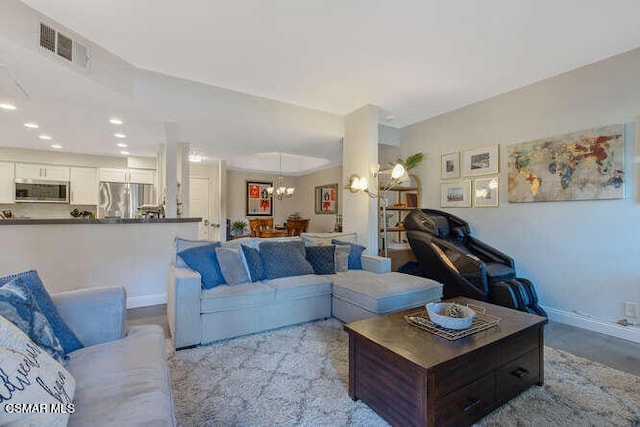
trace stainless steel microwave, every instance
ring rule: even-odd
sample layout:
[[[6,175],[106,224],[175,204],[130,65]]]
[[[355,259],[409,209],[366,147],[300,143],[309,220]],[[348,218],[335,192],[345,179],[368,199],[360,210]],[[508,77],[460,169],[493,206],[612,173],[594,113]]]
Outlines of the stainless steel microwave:
[[[69,182],[59,181],[47,181],[20,179],[15,179],[15,202],[37,202],[60,203],[69,203]]]

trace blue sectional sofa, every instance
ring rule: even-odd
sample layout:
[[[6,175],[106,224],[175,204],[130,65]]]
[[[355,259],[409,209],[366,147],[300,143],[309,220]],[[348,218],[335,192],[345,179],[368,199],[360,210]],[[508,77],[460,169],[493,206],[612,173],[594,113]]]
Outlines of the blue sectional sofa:
[[[358,256],[362,269],[343,271],[332,274],[306,274],[262,280],[233,285],[223,284],[203,290],[201,274],[187,267],[178,255],[184,248],[213,243],[204,241],[187,241],[176,239],[173,260],[169,267],[167,289],[167,314],[175,347],[179,348],[203,344],[219,340],[333,316],[344,322],[348,322],[413,307],[440,300],[442,295],[442,284],[429,279],[390,272],[390,259],[364,254]],[[305,233],[300,237],[273,239],[245,238],[222,243],[223,248],[238,249],[242,245],[259,249],[262,242],[295,241],[302,240],[306,246],[320,246],[329,245],[337,239],[341,242],[355,243],[355,234],[321,233]]]

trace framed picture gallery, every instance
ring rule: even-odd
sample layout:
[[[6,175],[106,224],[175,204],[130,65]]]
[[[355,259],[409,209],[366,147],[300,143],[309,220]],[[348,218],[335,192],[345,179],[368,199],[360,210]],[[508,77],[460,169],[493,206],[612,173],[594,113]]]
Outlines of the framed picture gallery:
[[[459,153],[457,152],[442,155],[441,164],[441,179],[459,178],[460,174]]]
[[[267,189],[273,186],[273,182],[265,182],[247,181],[246,184],[247,188],[246,197],[246,216],[273,216],[273,201],[272,196],[269,195]]]
[[[328,184],[315,187],[315,214],[337,214],[338,210],[338,184]]]
[[[440,183],[441,191],[441,207],[471,207],[471,181],[467,180],[462,181]]]
[[[495,144],[488,147],[465,151],[463,153],[462,171],[463,176],[473,176],[493,174],[497,174],[498,172],[499,158],[499,145]]]

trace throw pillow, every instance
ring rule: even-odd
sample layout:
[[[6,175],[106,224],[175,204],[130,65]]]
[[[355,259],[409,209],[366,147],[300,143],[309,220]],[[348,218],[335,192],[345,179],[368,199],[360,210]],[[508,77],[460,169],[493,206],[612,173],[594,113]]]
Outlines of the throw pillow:
[[[353,243],[342,241],[333,238],[332,243],[335,244],[350,244],[350,251],[348,261],[348,269],[353,270],[362,270],[361,256],[366,248],[364,246]]]
[[[335,245],[331,245],[327,246],[306,246],[306,259],[311,265],[315,274],[336,274],[335,259]]]
[[[300,236],[306,246],[324,246],[331,245],[333,239],[337,239],[344,242],[353,243],[357,243],[357,233],[322,232],[324,233],[311,233],[307,232],[300,235]]]
[[[0,425],[49,426],[66,426],[69,418],[69,413],[73,411],[73,399],[75,392],[76,382],[72,375],[61,365],[35,344],[21,331],[12,323],[0,316],[0,362],[3,384],[1,394]],[[7,411],[9,403],[15,408],[33,407],[34,404],[43,404],[47,406],[48,412],[35,411],[31,412]]]
[[[196,247],[208,245],[216,242],[213,241],[205,240],[192,240],[175,237],[173,246],[172,251],[172,261],[176,267],[181,268],[188,268],[187,264],[177,255],[182,251]]]
[[[335,264],[336,272],[344,272],[348,271],[348,260],[350,252],[350,245],[335,245]]]
[[[51,326],[37,304],[32,294],[20,278],[16,278],[0,288],[0,315],[15,325],[26,334],[28,335],[31,340],[48,353],[56,360],[61,363],[66,363],[67,358],[62,347],[59,342],[54,333]]]
[[[305,259],[305,249],[303,241],[289,241],[273,242],[265,241],[260,243],[260,257],[262,261],[265,272],[266,278],[270,280],[282,277],[298,276],[308,274],[313,274],[313,268],[309,262]]]
[[[242,244],[241,247],[242,252],[247,265],[247,267],[251,281],[254,282],[266,279],[266,277],[262,261],[260,255],[259,250]]]
[[[182,251],[178,253],[178,257],[182,259],[189,268],[200,273],[202,286],[206,289],[210,289],[217,286],[225,283],[216,255],[215,248],[220,247],[220,242],[194,247]]]
[[[83,345],[73,332],[67,325],[59,314],[54,303],[35,270],[31,270],[0,278],[0,286],[4,285],[12,280],[19,277],[27,287],[34,297],[38,306],[50,324],[65,353],[69,353],[76,350],[84,347]]]
[[[249,282],[248,273],[243,261],[239,250],[216,247],[215,250],[218,263],[225,281],[229,285],[235,285]]]

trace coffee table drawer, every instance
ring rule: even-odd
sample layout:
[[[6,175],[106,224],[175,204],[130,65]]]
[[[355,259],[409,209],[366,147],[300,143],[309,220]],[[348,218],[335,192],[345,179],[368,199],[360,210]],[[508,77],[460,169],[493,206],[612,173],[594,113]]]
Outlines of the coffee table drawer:
[[[496,371],[497,383],[497,397],[498,401],[506,401],[533,385],[541,382],[540,375],[540,354],[538,349],[535,349],[513,361],[508,363]]]
[[[437,400],[435,404],[435,425],[439,426],[456,425],[466,425],[471,424],[476,420],[483,416],[495,404],[495,392],[496,380],[495,375],[493,372],[471,383],[466,385],[446,396]]]

